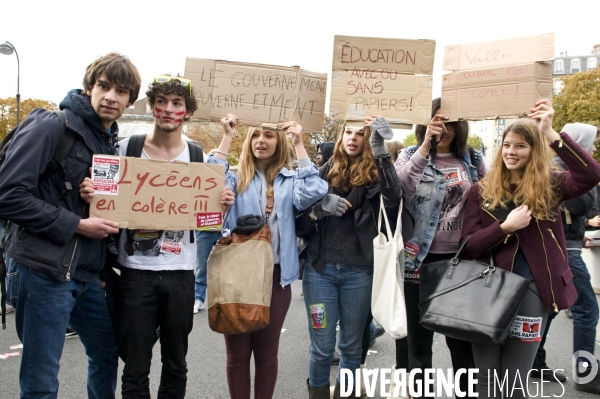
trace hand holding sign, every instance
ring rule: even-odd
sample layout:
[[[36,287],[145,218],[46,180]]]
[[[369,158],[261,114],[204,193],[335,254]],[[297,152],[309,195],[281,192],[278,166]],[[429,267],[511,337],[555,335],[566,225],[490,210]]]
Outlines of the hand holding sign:
[[[228,186],[224,186],[222,191],[221,198],[221,203],[223,207],[223,212],[227,212],[233,205],[234,204],[235,196],[231,189]]]
[[[527,118],[534,120],[534,121],[542,133],[551,141],[560,139],[560,136],[553,130],[552,125],[553,117],[555,112],[550,103],[547,99],[537,101],[534,107],[530,109],[530,113]]]
[[[83,182],[79,185],[80,191],[80,196],[86,203],[90,203],[91,199],[95,196],[95,190],[94,188],[92,179],[88,177],[86,177]]]
[[[237,117],[233,114],[229,113],[227,115],[220,120],[222,127],[223,127],[224,135],[229,137],[233,137],[234,133],[234,131],[238,123]]]
[[[448,120],[446,116],[441,114],[437,114],[432,118],[431,122],[428,126],[425,135],[424,141],[421,146],[423,150],[428,151],[431,149],[436,147],[438,142],[443,139],[443,136],[446,131],[446,126],[445,128],[444,122]]]
[[[291,138],[291,144],[295,147],[302,143],[302,126],[293,121],[283,123],[282,129],[286,132],[287,137]]]

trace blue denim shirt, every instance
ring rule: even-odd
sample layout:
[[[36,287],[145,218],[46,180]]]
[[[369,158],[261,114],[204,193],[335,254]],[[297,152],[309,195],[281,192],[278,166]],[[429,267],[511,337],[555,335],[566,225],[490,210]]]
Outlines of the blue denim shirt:
[[[275,177],[274,186],[274,204],[278,220],[280,243],[281,286],[286,286],[299,278],[299,265],[295,231],[295,217],[298,212],[304,211],[327,194],[329,184],[318,177],[318,169],[306,158],[299,161],[298,171],[291,171],[284,167]],[[235,203],[225,216],[224,228],[231,231],[235,228],[238,217],[249,214],[263,215],[265,210],[260,208],[260,179],[256,173],[245,192],[236,195]],[[234,187],[237,182],[237,173],[236,175]]]
[[[446,179],[444,173],[434,165],[433,158],[429,156],[429,161],[418,184],[414,196],[408,199],[409,204],[407,208],[415,222],[413,236],[405,247],[419,248],[418,254],[413,258],[405,249],[405,269],[415,271],[419,269],[423,260],[427,255],[435,234],[438,221],[446,190]],[[474,150],[474,158],[473,162],[476,166],[472,164],[470,153],[466,152],[461,159],[464,169],[469,172],[471,185],[479,181],[477,166],[483,160],[480,151]],[[413,146],[404,150],[409,159],[417,150],[418,146]]]

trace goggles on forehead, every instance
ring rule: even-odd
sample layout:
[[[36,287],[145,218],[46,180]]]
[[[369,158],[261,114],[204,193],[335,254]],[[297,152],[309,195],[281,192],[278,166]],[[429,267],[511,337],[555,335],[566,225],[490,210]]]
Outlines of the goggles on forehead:
[[[182,77],[176,76],[161,75],[154,78],[154,82],[159,83],[166,83],[172,80],[180,81],[179,82],[180,85],[185,87],[189,87],[190,95],[192,95],[192,85],[190,80]]]

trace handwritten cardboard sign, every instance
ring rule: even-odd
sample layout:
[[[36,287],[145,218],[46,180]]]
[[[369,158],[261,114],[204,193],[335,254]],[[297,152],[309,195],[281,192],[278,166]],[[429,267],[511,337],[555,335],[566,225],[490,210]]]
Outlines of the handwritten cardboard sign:
[[[327,75],[303,70],[298,67],[288,67],[194,58],[186,58],[185,76],[191,80],[200,106],[193,116],[206,120],[217,121],[230,112],[236,115],[240,124],[251,126],[259,126],[263,123],[280,123],[291,120],[300,123],[306,132],[322,132],[323,126],[327,79]]]
[[[467,119],[507,118],[526,115],[537,100],[546,98],[551,99],[552,95],[552,64],[535,63],[531,64],[454,72],[443,76],[442,85],[442,113],[452,120]]]
[[[435,42],[430,40],[413,40],[340,36],[335,36],[334,41],[332,87],[330,102],[330,112],[331,116],[350,121],[360,121],[373,114],[384,116],[392,125],[402,125],[429,122],[431,113],[431,101],[433,61],[435,50]]]
[[[448,45],[445,50],[444,68],[455,71],[442,77],[442,102],[441,113],[449,117],[452,121],[462,119],[491,119],[523,116],[540,99],[552,97],[552,70],[550,62],[554,57],[554,34],[546,34],[535,36],[464,45]]]
[[[452,71],[477,69],[512,65],[527,64],[554,60],[554,47],[555,39],[553,33],[540,35],[461,45],[446,45],[443,64],[443,69]]]
[[[111,188],[116,183],[117,188],[97,191],[90,204],[90,216],[108,219],[119,223],[119,228],[169,230],[222,230],[222,208],[220,199],[225,180],[224,173],[224,166],[215,164],[172,162],[126,157],[96,156],[93,162],[93,178],[95,186],[105,184],[106,176],[102,176],[102,165],[108,164],[119,173],[114,182],[109,182]],[[97,181],[95,173],[99,173],[103,178]],[[118,160],[118,163],[109,160]]]

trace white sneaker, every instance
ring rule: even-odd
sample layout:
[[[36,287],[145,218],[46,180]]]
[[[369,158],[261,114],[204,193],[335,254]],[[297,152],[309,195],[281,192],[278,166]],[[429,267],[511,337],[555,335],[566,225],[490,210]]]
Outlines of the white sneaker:
[[[195,300],[193,313],[195,314],[198,313],[199,310],[203,310],[205,305],[203,304],[205,303],[199,300]]]

